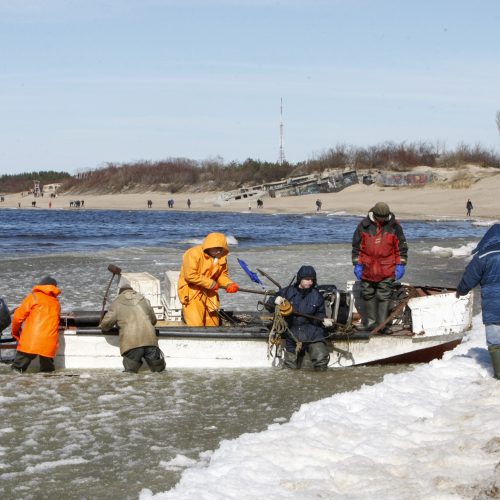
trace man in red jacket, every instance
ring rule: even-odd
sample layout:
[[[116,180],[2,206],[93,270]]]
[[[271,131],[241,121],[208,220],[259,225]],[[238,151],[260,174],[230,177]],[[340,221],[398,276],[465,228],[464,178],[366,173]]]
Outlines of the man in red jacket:
[[[36,285],[14,312],[12,320],[12,336],[18,340],[17,351],[11,369],[22,372],[26,371],[32,360],[39,356],[40,366],[40,371],[45,372],[54,371],[54,359],[58,346],[60,311],[60,304],[57,297],[61,293],[57,286],[56,280],[47,275]]]
[[[386,203],[378,202],[369,212],[367,216],[360,223],[354,233],[352,243],[352,260],[354,267],[354,274],[361,283],[361,295],[364,302],[365,315],[363,322],[363,329],[372,330],[386,319],[389,313],[390,300],[394,281],[398,281],[404,276],[408,250],[405,236],[401,226]]]

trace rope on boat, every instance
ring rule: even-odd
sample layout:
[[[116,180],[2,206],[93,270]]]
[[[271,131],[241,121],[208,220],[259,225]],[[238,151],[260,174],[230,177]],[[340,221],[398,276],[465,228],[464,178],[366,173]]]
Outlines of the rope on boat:
[[[298,353],[302,348],[302,342],[297,339],[289,328],[286,319],[293,311],[291,304],[287,301],[285,301],[274,309],[273,323],[268,338],[268,358],[273,357],[281,357],[282,345],[282,339],[285,333],[289,334],[296,344],[296,352]],[[273,356],[273,347],[275,347],[275,352]]]

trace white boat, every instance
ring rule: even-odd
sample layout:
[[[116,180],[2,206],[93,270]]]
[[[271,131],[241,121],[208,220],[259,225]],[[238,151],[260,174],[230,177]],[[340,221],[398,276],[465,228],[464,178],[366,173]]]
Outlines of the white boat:
[[[349,282],[345,293],[330,287],[319,287],[325,295],[328,314],[337,324],[329,334],[328,343],[331,352],[330,367],[334,368],[370,364],[427,362],[441,357],[444,352],[457,346],[472,323],[472,294],[456,299],[454,290],[435,287],[416,287],[401,284],[393,306],[393,317],[390,323],[391,334],[360,332],[351,327],[359,318],[356,306],[359,302],[357,283]],[[182,323],[176,291],[176,272],[167,272],[165,278],[165,294],[161,293],[159,280],[147,273],[122,274],[120,283],[126,282],[149,299],[159,319],[157,326],[159,345],[165,356],[167,368],[249,368],[280,367],[283,359],[282,342],[270,343],[270,329],[274,316],[266,311],[243,313],[223,313],[228,319],[224,326],[208,328],[188,327]],[[55,360],[56,368],[83,369],[122,369],[122,359],[120,355],[118,331],[103,334],[98,327],[100,312],[75,311],[62,314],[59,350]]]

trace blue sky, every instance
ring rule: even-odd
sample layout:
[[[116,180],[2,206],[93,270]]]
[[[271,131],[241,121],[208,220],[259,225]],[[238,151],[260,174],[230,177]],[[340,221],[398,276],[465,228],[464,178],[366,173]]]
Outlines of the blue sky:
[[[108,163],[183,157],[199,160],[221,156],[226,162],[251,158],[277,162],[279,151],[280,97],[284,104],[284,145],[286,158],[292,162],[310,159],[338,144],[368,146],[387,141],[429,141],[452,150],[459,142],[500,150],[500,135],[494,117],[500,106],[500,2],[496,0],[456,1],[266,0],[0,0],[0,174],[52,169],[74,172]]]

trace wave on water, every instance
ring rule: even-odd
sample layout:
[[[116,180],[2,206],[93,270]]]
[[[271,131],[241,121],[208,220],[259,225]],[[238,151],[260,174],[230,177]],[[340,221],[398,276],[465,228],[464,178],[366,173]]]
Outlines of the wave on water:
[[[193,238],[185,240],[180,241],[181,244],[187,244],[198,245],[202,244],[205,238],[204,237],[202,238]],[[228,244],[231,245],[238,245],[239,241],[238,240],[235,236],[231,235],[226,235],[226,239]],[[245,238],[248,239],[252,239],[250,238]]]
[[[485,221],[474,221],[470,223],[474,226],[483,227],[489,227],[500,222],[497,220],[487,220]]]

